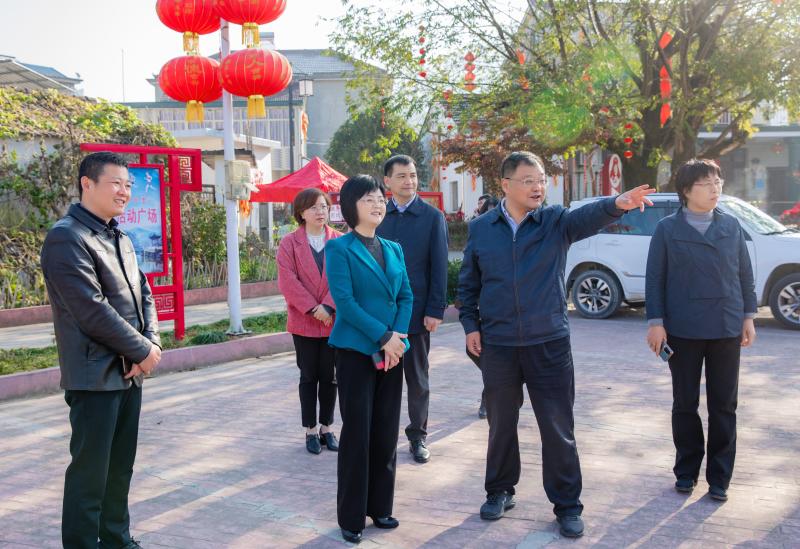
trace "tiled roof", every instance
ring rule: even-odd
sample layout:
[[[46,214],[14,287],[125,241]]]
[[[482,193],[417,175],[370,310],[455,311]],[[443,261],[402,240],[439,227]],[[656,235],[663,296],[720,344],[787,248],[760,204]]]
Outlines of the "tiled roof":
[[[318,75],[335,74],[339,74],[351,72],[355,70],[354,65],[330,50],[322,49],[302,49],[298,50],[276,50],[287,58],[292,66],[294,73],[311,76]],[[210,56],[215,59],[219,59],[219,53]]]
[[[340,74],[354,71],[354,65],[335,54],[329,50],[320,50],[286,50],[280,51],[290,62],[295,72],[309,75],[328,74]]]
[[[52,67],[38,65],[27,63],[20,62],[20,64],[46,77],[58,80],[66,80],[81,81],[79,79],[65,75],[59,71]]]

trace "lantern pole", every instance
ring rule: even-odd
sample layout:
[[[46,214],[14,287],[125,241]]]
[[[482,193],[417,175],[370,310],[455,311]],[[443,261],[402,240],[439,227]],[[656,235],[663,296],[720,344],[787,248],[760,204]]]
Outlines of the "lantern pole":
[[[238,228],[238,204],[236,200],[231,200],[228,192],[224,192],[224,199],[226,218],[226,241],[228,272],[228,302],[230,314],[230,324],[227,333],[231,335],[239,335],[247,333],[242,324],[240,276]],[[233,128],[233,116],[232,95],[227,91],[223,89],[222,103],[223,123],[223,139],[224,159],[226,165],[235,159]],[[220,62],[230,54],[229,29],[229,23],[222,18],[220,33]],[[227,169],[224,176],[227,188],[229,185]]]

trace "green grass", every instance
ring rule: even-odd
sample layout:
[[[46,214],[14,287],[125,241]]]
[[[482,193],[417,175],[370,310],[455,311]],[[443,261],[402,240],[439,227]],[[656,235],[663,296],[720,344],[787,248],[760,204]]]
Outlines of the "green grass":
[[[0,350],[0,375],[6,375],[24,371],[29,371],[47,368],[59,364],[55,345],[50,347],[30,349],[22,349]]]
[[[3,375],[46,368],[58,365],[57,349],[54,345],[46,348],[0,350],[0,375]],[[162,345],[165,350],[229,341],[243,336],[229,336],[224,333],[229,327],[229,320],[222,320],[212,324],[187,327],[184,339],[179,341],[175,340],[173,331],[163,332],[161,336]],[[285,312],[277,312],[259,316],[248,318],[243,321],[244,327],[255,335],[285,331],[287,316]]]

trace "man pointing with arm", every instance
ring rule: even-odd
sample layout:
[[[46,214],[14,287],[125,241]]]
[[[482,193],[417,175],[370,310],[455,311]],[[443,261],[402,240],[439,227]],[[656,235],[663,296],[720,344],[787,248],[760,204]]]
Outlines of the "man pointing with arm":
[[[489,437],[485,483],[487,499],[481,509],[481,519],[496,520],[515,505],[514,495],[521,471],[517,425],[519,416],[518,397],[521,385],[526,384],[540,431],[544,489],[554,508],[561,534],[570,538],[583,535],[581,493],[582,479],[574,433],[573,407],[574,397],[574,378],[565,293],[564,273],[567,252],[571,243],[593,235],[631,209],[652,205],[647,195],[656,191],[645,185],[573,211],[557,206],[544,207],[546,184],[544,167],[540,158],[529,152],[514,152],[505,158],[501,166],[502,188],[506,196],[495,209],[471,221],[459,282],[460,320],[465,329],[468,351],[480,356],[489,424]]]

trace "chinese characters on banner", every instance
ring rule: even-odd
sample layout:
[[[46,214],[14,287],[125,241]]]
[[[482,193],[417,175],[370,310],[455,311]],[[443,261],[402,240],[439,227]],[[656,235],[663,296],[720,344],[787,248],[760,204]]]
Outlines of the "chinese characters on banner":
[[[163,207],[162,171],[160,166],[129,166],[129,175],[133,183],[130,200],[124,214],[116,218],[120,228],[129,236],[134,246],[139,267],[145,274],[161,275],[166,271],[164,263],[165,241],[164,220],[162,215]]]

